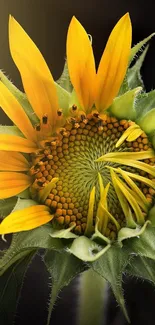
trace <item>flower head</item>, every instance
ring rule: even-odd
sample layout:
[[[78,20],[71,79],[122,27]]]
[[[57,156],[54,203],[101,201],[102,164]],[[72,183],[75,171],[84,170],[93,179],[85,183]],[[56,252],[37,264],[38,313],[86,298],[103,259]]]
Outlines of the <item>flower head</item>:
[[[38,247],[50,249],[50,261],[44,257],[51,271],[51,259],[60,272],[61,259],[65,258],[66,274],[63,267],[63,283],[68,283],[69,273],[71,278],[77,274],[77,265],[79,272],[84,271],[83,262],[92,262],[88,265],[96,272],[110,282],[118,302],[126,314],[121,288],[121,276],[124,270],[134,275],[143,276],[141,269],[145,271],[146,277],[150,280],[153,273],[148,270],[154,268],[155,184],[155,108],[155,91],[141,94],[143,84],[140,75],[140,68],[147,50],[146,48],[132,68],[128,67],[136,54],[151,38],[153,34],[131,49],[131,22],[128,13],[118,21],[111,33],[96,72],[95,63],[91,42],[85,30],[75,17],[72,18],[67,34],[67,65],[59,82],[55,83],[40,51],[18,23],[11,16],[9,22],[9,41],[12,58],[20,72],[26,96],[12,86],[3,74],[0,83],[0,106],[16,126],[11,128],[0,126],[0,200],[18,197],[17,205],[14,199],[10,210],[0,224],[0,235],[19,232],[19,238],[14,235],[17,252],[11,244],[10,253],[6,253],[1,260],[1,266],[8,259],[7,265],[13,264],[12,253],[16,261]],[[54,246],[57,250],[51,257],[51,250]],[[133,266],[129,261],[136,255]],[[50,220],[52,224],[40,228]],[[64,255],[59,256],[59,249],[63,251]],[[63,82],[66,77],[69,88]],[[64,237],[65,241],[57,240]]]
[[[9,40],[11,55],[20,72],[24,89],[38,121],[35,126],[31,121],[18,101],[1,81],[0,86],[0,105],[20,131],[20,135],[0,134],[1,159],[0,188],[0,195],[2,199],[17,195],[25,189],[29,189],[29,195],[37,204],[18,211],[14,211],[1,222],[0,229],[1,234],[32,229],[52,220],[53,228],[57,230],[62,229],[68,229],[73,236],[84,235],[88,237],[99,233],[104,240],[115,240],[118,236],[120,229],[126,227],[133,228],[144,225],[153,201],[155,185],[154,180],[155,175],[154,168],[155,155],[151,142],[145,133],[135,121],[128,118],[133,112],[131,107],[126,115],[121,108],[121,114],[124,114],[124,118],[119,118],[120,112],[116,110],[117,102],[112,102],[119,91],[127,70],[131,44],[131,23],[128,13],[121,18],[112,31],[100,61],[97,73],[91,43],[85,30],[75,17],[72,18],[68,31],[67,40],[67,60],[70,77],[74,90],[69,99],[68,106],[64,108],[60,107],[56,85],[41,53],[19,24],[11,16],[9,22]],[[138,88],[132,97],[141,89]],[[75,97],[75,103],[70,104]]]

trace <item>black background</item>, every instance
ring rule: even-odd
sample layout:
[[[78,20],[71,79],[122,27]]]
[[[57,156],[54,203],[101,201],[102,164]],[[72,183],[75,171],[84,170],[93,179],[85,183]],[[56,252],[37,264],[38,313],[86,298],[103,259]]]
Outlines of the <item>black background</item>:
[[[22,88],[18,72],[10,56],[8,44],[8,32],[7,30],[9,13],[15,17],[28,33],[35,42],[43,54],[50,68],[55,79],[59,77],[63,67],[65,55],[65,45],[67,29],[71,18],[74,14],[81,21],[88,33],[92,34],[93,40],[93,45],[96,61],[98,63],[105,45],[106,41],[111,30],[119,18],[129,10],[133,26],[133,44],[134,44],[155,31],[155,0],[88,0],[0,0],[0,66],[18,87]],[[18,307],[17,315],[15,325],[23,325],[30,324],[45,325],[47,313],[47,302],[49,291],[49,286],[48,275],[40,258],[36,257],[33,262],[27,273],[22,293],[22,297]],[[155,290],[150,284],[134,279],[129,279],[124,277],[123,284],[125,292],[125,297],[132,325],[143,325],[147,323],[151,325],[155,324],[154,308],[155,294]],[[63,290],[53,312],[51,320],[52,325],[64,323],[68,325],[75,324],[78,294],[77,288],[79,279],[75,279],[69,287]],[[155,39],[151,43],[142,71],[143,78],[148,91],[155,88]],[[126,322],[111,293],[107,325],[125,325]],[[0,110],[0,124],[8,124],[8,119]]]

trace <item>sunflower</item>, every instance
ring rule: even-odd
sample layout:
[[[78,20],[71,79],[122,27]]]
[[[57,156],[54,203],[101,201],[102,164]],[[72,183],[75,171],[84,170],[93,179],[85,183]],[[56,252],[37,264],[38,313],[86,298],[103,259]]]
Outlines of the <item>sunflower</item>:
[[[11,55],[20,72],[25,92],[33,110],[32,116],[28,116],[16,97],[12,94],[4,84],[0,81],[0,106],[17,127],[16,134],[0,134],[0,198],[4,199],[19,195],[27,189],[34,204],[21,210],[14,211],[3,220],[0,225],[0,235],[29,230],[52,221],[54,231],[59,232],[63,229],[70,232],[73,237],[83,235],[88,237],[98,236],[108,242],[115,241],[123,228],[137,229],[137,225],[143,228],[148,218],[148,214],[153,205],[155,190],[155,154],[149,135],[153,129],[146,129],[148,115],[139,120],[133,105],[125,105],[132,102],[140,91],[141,87],[132,90],[121,96],[120,89],[127,71],[131,47],[131,25],[129,14],[125,14],[117,23],[110,35],[96,73],[95,62],[91,42],[86,32],[77,19],[73,16],[68,30],[67,41],[67,61],[70,79],[74,88],[69,98],[68,104],[65,108],[60,106],[55,82],[39,50],[15,19],[10,16],[9,25],[9,40]],[[31,117],[35,115],[37,123],[32,123]]]

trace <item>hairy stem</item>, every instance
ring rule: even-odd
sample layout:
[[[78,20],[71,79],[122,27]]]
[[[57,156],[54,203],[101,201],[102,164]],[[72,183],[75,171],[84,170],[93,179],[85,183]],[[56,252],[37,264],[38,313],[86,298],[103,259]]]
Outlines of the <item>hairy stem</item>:
[[[105,313],[105,307],[107,292],[107,282],[100,276],[91,269],[89,269],[82,274],[80,280],[80,294],[78,314],[78,325],[103,325],[105,320],[104,311]]]

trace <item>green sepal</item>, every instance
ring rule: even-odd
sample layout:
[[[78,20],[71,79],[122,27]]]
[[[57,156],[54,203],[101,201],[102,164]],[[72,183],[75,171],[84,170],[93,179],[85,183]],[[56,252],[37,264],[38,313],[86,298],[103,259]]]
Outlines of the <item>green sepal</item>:
[[[51,230],[51,226],[50,224],[46,224],[33,230],[17,233],[13,235],[10,247],[8,249],[2,257],[1,256],[0,263],[0,275],[1,275],[14,263],[22,258],[26,256],[30,253],[35,251],[40,248],[47,249],[55,249],[57,250],[65,248],[60,239],[55,238],[51,238],[50,234]]]
[[[24,276],[34,254],[34,252],[33,252],[21,260],[20,260],[14,264],[1,276],[0,277],[0,311],[1,325],[9,325],[14,323],[14,320],[16,309],[20,295],[23,283]]]
[[[0,218],[2,218],[2,219],[9,215],[11,213],[15,206],[17,202],[17,197],[12,197],[4,200],[0,200]]]
[[[58,80],[55,83],[57,91],[59,106],[62,109],[64,117],[68,116],[70,104],[71,93],[73,88],[70,80],[68,68],[67,61],[66,59],[64,67],[62,74]]]
[[[68,249],[68,251],[81,260],[85,262],[92,262],[96,260],[104,254],[110,248],[110,244],[109,244],[105,246],[98,245],[98,244],[88,238],[84,236],[81,236],[76,239],[73,242]]]
[[[144,88],[144,84],[142,79],[141,76],[140,71],[144,60],[149,46],[147,46],[131,68],[129,68],[127,72],[127,76],[128,84],[130,89],[133,89],[140,86],[143,88]]]
[[[153,206],[150,210],[148,214],[148,219],[150,220],[152,228],[153,227],[155,227],[155,206]]]
[[[68,113],[70,98],[71,96],[69,92],[68,92],[63,88],[55,82],[57,93],[59,106],[61,110],[62,108],[63,114],[65,117]]]
[[[31,195],[30,197],[30,193],[29,189],[27,189],[23,191],[18,194],[17,197],[18,197],[22,199],[30,199]]]
[[[16,87],[13,84],[5,75],[0,69],[0,79],[1,81],[8,89],[14,96],[18,101],[22,107],[32,123],[34,124],[38,123],[39,120],[36,115],[35,115],[33,110],[25,94]]]
[[[147,225],[151,223],[148,219],[142,227],[141,227],[137,225],[138,226],[134,229],[129,228],[125,227],[121,228],[118,233],[118,244],[119,242],[122,246],[122,242],[123,240],[135,237],[140,237],[138,236],[142,235],[145,230],[147,226]]]
[[[155,108],[153,108],[137,121],[137,123],[145,133],[149,135],[153,132],[155,131]]]
[[[69,105],[69,107],[73,107],[71,106],[76,105],[78,108],[78,110],[82,110],[80,103],[78,99],[78,97],[75,91],[75,90],[74,88],[71,94]]]
[[[66,91],[71,93],[73,89],[73,86],[72,86],[70,78],[68,69],[67,60],[65,62],[63,71],[60,77],[57,81],[57,84],[66,90]]]
[[[135,106],[136,98],[139,94],[139,93],[142,89],[141,87],[137,87],[137,88],[130,90],[122,95],[123,96],[116,97],[113,102],[108,111],[113,115],[120,119],[124,119],[122,118],[134,120],[136,119],[136,113]]]
[[[134,254],[142,256],[155,260],[155,228],[150,225],[147,226],[147,227],[140,237],[127,239],[125,244],[131,251]]]
[[[102,243],[103,244],[108,243],[106,244],[110,244],[111,243],[110,239],[103,235],[98,229],[99,220],[98,219],[95,225],[95,232],[91,238],[92,240],[96,240]]]
[[[127,77],[127,73],[126,75],[119,90],[118,96],[120,96],[124,94],[130,90],[128,83]]]
[[[154,150],[155,148],[155,134],[154,132],[151,136],[151,142],[153,146]]]
[[[60,252],[51,250],[46,252],[44,259],[45,264],[50,275],[52,279],[52,286],[51,290],[50,301],[48,305],[48,314],[47,325],[51,324],[50,323],[51,313],[55,302],[59,293],[62,288],[66,286],[71,282],[74,277],[86,269],[83,262],[74,256],[70,254],[65,251]]]
[[[132,48],[130,53],[129,64],[131,63],[138,53],[139,51],[143,52],[142,51],[144,47],[151,39],[155,34],[155,33],[152,33],[152,34],[148,36],[148,37],[141,41]]]
[[[33,200],[29,199],[25,199],[18,197],[16,204],[13,209],[12,212],[13,212],[27,208],[31,206],[37,205],[37,202]]]
[[[132,276],[134,276],[140,278],[144,280],[144,279],[150,282],[154,285],[155,285],[155,261],[154,261],[151,259],[141,256],[134,256],[131,260],[126,269],[126,273]]]
[[[125,305],[123,294],[122,285],[122,275],[130,259],[129,253],[130,251],[125,247],[119,248],[121,247],[115,244],[116,245],[112,245],[110,249],[102,256],[96,261],[90,264],[90,265],[95,272],[96,272],[106,280],[110,283],[112,289],[118,303],[122,309],[125,316],[129,323],[129,319]]]
[[[153,108],[155,108],[155,90],[153,90],[148,93],[142,93],[138,96],[138,100],[136,102],[135,108],[137,112],[137,116],[139,120],[141,117],[146,115],[146,113],[147,113]]]
[[[72,227],[70,227],[70,228],[58,230],[52,229],[51,233],[50,234],[51,237],[54,238],[58,238],[71,239],[78,238],[78,236],[70,231],[74,228]]]

